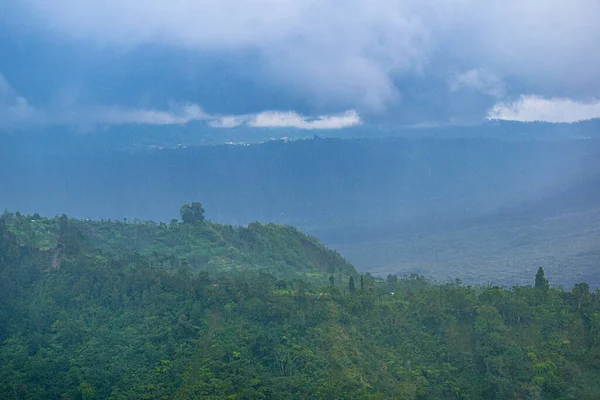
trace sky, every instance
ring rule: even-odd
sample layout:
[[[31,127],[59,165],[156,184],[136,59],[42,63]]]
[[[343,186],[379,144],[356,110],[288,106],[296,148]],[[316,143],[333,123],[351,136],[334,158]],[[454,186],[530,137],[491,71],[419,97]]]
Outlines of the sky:
[[[490,119],[525,121],[571,122],[600,117],[600,23],[600,1],[515,0],[493,1],[471,0],[164,0],[3,0],[0,5],[0,130],[38,129],[58,125],[86,127],[133,124],[154,125],[182,125],[200,121],[213,130],[240,126],[297,128],[304,130],[340,129],[361,125],[387,124],[393,126],[475,124]]]

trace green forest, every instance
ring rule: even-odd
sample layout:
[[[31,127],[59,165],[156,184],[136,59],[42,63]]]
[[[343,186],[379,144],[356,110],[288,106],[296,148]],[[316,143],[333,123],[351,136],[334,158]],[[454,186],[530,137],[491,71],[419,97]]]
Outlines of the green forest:
[[[64,215],[53,218],[5,212],[0,218],[0,399],[467,399],[600,399],[600,292],[581,282],[572,288],[550,286],[541,266],[528,287],[466,286],[460,280],[440,282],[417,275],[381,278],[360,273],[340,255],[292,227],[254,222],[246,226],[222,225],[206,220],[200,202],[182,206],[180,218],[169,223],[77,220]]]

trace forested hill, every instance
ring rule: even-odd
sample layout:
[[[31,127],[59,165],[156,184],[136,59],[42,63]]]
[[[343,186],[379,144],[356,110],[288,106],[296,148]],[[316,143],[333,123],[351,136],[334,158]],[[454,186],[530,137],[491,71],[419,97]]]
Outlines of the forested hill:
[[[459,282],[435,284],[419,276],[378,278],[357,275],[350,265],[291,227],[253,224],[247,228],[223,226],[201,220],[201,206],[182,207],[182,221],[168,225],[116,222],[99,222],[5,214],[0,219],[0,399],[434,399],[600,399],[600,295],[582,282],[569,291],[549,286],[542,268],[531,280],[534,285],[514,288],[464,286]]]
[[[100,258],[117,253],[136,251],[143,255],[151,255],[158,264],[175,268],[182,262],[193,271],[206,271],[212,273],[228,273],[249,270],[269,272],[280,279],[302,279],[315,283],[327,283],[329,275],[342,279],[357,274],[356,270],[337,253],[324,247],[316,238],[305,235],[293,227],[272,224],[250,223],[247,227],[218,224],[204,219],[202,206],[198,203],[191,204],[200,207],[200,215],[196,217],[190,214],[187,221],[172,220],[170,224],[149,222],[99,221],[70,219],[66,216],[51,218],[7,213],[4,218],[10,231],[14,233],[21,244],[35,247],[42,250],[52,258],[56,268],[64,261],[70,260],[73,256],[94,254]]]

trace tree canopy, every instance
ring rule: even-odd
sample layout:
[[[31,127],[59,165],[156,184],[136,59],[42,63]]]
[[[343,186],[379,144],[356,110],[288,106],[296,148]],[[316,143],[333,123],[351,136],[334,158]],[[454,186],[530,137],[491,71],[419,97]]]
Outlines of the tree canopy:
[[[548,280],[545,277],[544,271],[542,267],[540,266],[536,274],[535,279],[535,288],[538,289],[543,290],[547,290],[549,286]]]
[[[339,399],[600,399],[600,293],[582,282],[569,291],[547,286],[542,297],[537,287],[466,286],[458,281],[438,284],[418,275],[382,278],[359,274],[340,257],[291,227],[257,224],[237,228],[208,223],[200,225],[79,221],[71,218],[37,219],[9,214],[0,219],[0,399],[37,399]]]
[[[204,222],[205,218],[204,214],[205,210],[200,202],[193,202],[190,204],[185,204],[181,207],[180,214],[181,219],[183,223],[188,224],[199,223]]]

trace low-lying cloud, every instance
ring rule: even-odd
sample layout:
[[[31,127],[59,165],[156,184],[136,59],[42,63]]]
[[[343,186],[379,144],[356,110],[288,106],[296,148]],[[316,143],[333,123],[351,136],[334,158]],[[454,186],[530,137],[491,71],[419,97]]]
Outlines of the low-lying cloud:
[[[528,95],[524,96],[513,102],[505,102],[497,103],[493,108],[488,111],[488,119],[508,120],[526,122],[533,122],[540,121],[558,123],[569,123],[582,121],[591,119],[600,118],[600,100],[594,100],[586,102],[577,101],[567,98],[545,98],[540,96]]]
[[[351,127],[361,124],[361,120],[358,114],[355,110],[348,110],[342,114],[334,115],[326,115],[313,118],[307,117],[294,112],[267,111],[253,115],[237,116],[228,116],[217,118],[209,123],[211,126],[221,128],[231,128],[243,125],[261,128],[292,128],[309,130],[318,129],[339,129]]]
[[[197,104],[187,104],[179,107],[175,107],[169,111],[148,109],[124,109],[115,107],[105,108],[100,108],[90,113],[90,119],[98,123],[119,125],[126,124],[168,125],[177,125],[186,124],[195,121],[199,121],[211,119],[210,115],[206,114]]]
[[[18,94],[0,72],[0,129],[26,128],[43,125],[126,125],[130,124],[145,125],[183,125],[197,121],[206,121],[209,126],[217,128],[231,128],[243,125],[251,127],[264,128],[330,129],[339,129],[354,126],[362,122],[356,110],[350,110],[340,114],[318,116],[314,118],[304,116],[292,111],[267,111],[251,115],[229,116],[222,116],[207,114],[198,104],[174,104],[167,110],[139,108],[107,107],[97,107],[79,108],[74,105],[49,111],[32,107],[26,99]]]

